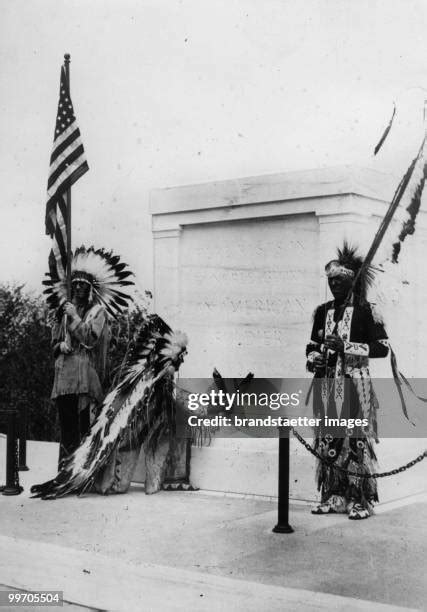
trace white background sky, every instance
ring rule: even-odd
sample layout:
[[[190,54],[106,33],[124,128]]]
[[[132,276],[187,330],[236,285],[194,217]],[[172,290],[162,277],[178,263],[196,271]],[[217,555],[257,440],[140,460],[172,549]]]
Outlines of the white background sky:
[[[0,0],[0,140],[1,144],[0,255],[0,282],[17,280],[38,291],[47,263],[50,241],[44,234],[45,191],[58,97],[60,67],[65,51],[71,54],[71,93],[91,170],[73,188],[73,245],[83,243],[112,248],[135,270],[140,288],[152,288],[152,266],[149,191],[154,188],[332,165],[347,164],[372,165],[372,151],[391,114],[394,99],[398,105],[398,122],[380,158],[373,162],[385,169],[402,172],[422,138],[422,103],[427,94],[427,2],[421,0]]]

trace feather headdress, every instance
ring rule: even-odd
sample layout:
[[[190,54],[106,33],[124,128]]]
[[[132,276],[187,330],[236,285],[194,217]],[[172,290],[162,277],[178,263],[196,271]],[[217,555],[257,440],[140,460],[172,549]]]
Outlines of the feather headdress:
[[[111,317],[116,318],[132,299],[130,295],[122,290],[124,287],[135,284],[128,278],[133,274],[125,263],[120,262],[120,257],[102,249],[96,249],[92,246],[88,248],[81,246],[75,250],[71,263],[71,270],[72,280],[78,278],[83,279],[91,285],[90,298],[91,303],[102,305]],[[66,280],[65,276],[60,276],[52,270],[46,274],[47,278],[43,283],[46,287],[44,292],[47,297],[49,308],[56,309],[66,301],[67,297]]]
[[[187,341],[185,335],[179,332],[174,334],[167,324],[157,315],[150,315],[144,322],[123,371],[122,379],[106,397],[102,405],[100,414],[86,437],[76,451],[66,459],[56,479],[32,487],[31,491],[35,496],[47,499],[61,497],[70,493],[80,493],[91,488],[97,475],[106,464],[114,451],[125,438],[132,445],[140,445],[144,440],[147,451],[155,452],[158,441],[165,435],[173,435],[175,424],[174,378],[173,373],[178,370],[185,354]]]
[[[375,275],[374,268],[370,265],[360,273],[364,259],[359,254],[356,246],[350,246],[347,241],[344,241],[343,247],[337,249],[337,259],[330,261],[325,267],[326,272],[335,265],[351,273],[352,277],[357,278],[353,291],[356,300],[366,300],[367,292],[373,283]]]

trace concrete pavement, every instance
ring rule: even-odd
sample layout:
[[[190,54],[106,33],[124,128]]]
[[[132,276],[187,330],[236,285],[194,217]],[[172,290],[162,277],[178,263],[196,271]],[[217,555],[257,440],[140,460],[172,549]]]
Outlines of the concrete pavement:
[[[252,497],[222,496],[205,493],[168,493],[146,496],[141,486],[134,486],[127,495],[106,497],[91,495],[48,501],[29,499],[29,485],[51,476],[52,458],[57,449],[30,442],[27,461],[32,471],[19,474],[26,491],[18,497],[0,497],[0,545],[2,552],[0,566],[0,583],[27,589],[63,589],[66,601],[96,609],[165,611],[183,609],[206,610],[368,610],[425,609],[427,598],[427,566],[426,545],[427,512],[426,495],[420,495],[379,507],[376,516],[361,522],[349,521],[344,515],[312,516],[307,505],[291,505],[291,523],[296,532],[288,535],[273,534],[271,530],[276,521],[276,502]]]

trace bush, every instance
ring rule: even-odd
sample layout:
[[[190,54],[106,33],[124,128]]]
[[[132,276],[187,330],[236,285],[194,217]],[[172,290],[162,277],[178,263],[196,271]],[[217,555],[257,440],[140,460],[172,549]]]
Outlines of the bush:
[[[0,402],[1,408],[28,409],[29,438],[47,440],[57,439],[56,420],[55,410],[49,398],[52,383],[53,369],[53,359],[51,354],[48,310],[41,297],[35,297],[23,291],[23,286],[1,286],[0,291]]]
[[[51,349],[50,315],[43,298],[26,292],[22,286],[0,285],[0,409],[14,408],[20,410],[27,409],[28,419],[28,439],[51,441],[58,441],[59,437],[55,404],[50,398],[54,373],[54,362]],[[135,305],[132,310],[120,316],[118,320],[112,323],[112,337],[109,355],[109,366],[105,391],[114,384],[120,372],[120,367],[138,328],[147,312],[147,299],[151,296],[147,292],[144,300],[139,299],[140,305]],[[0,424],[1,431],[6,432],[6,423],[1,419]]]

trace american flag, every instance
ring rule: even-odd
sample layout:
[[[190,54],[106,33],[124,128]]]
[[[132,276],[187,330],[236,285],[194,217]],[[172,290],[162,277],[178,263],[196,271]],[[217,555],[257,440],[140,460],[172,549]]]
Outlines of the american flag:
[[[53,240],[53,244],[49,259],[49,266],[51,274],[58,278],[65,278],[67,263],[67,208],[69,204],[67,200],[67,191],[89,168],[85,156],[84,150],[76,120],[71,99],[64,66],[62,66],[61,71],[59,100],[52,153],[50,163],[47,194],[46,215],[46,232]]]

